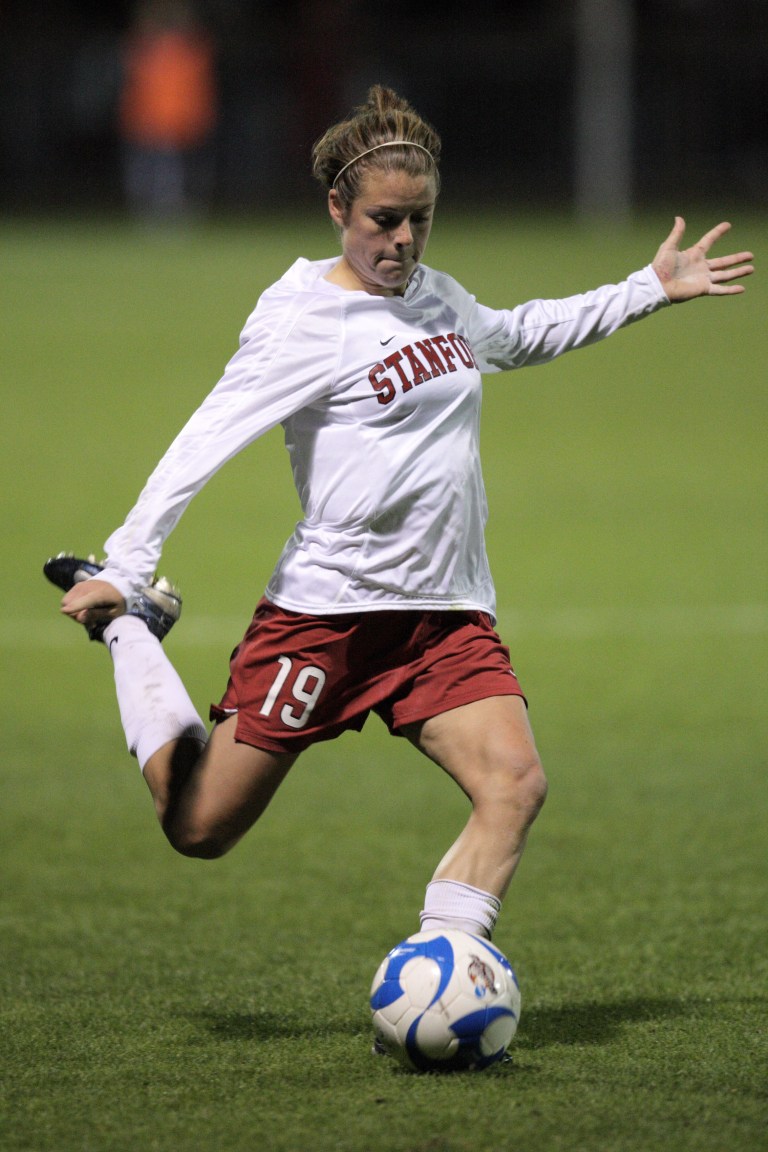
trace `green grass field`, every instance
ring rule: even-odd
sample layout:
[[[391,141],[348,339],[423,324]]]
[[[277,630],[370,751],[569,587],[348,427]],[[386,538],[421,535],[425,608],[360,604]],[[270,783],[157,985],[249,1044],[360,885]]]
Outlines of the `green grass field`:
[[[4,548],[0,626],[5,731],[0,812],[3,1096],[0,1141],[3,1152],[507,1152],[752,1152],[768,1148],[766,708],[766,290],[756,277],[744,298],[700,301],[666,312],[549,367],[487,380],[484,431],[490,552],[499,594],[500,626],[526,690],[551,790],[495,935],[520,976],[524,1009],[511,1063],[477,1076],[414,1077],[371,1055],[367,989],[382,954],[416,927],[425,881],[465,818],[465,802],[446,777],[372,720],[364,733],[312,749],[297,766],[261,825],[226,859],[210,864],[175,857],[156,827],[147,791],[122,742],[106,653],[56,614],[57,594],[40,575],[45,556],[62,548],[96,550],[126,513],[163,448],[217,377],[258,294],[298,253],[316,257],[336,250],[331,227],[274,221],[209,226],[192,235],[161,238],[107,223],[35,224],[2,224],[2,485]],[[223,689],[228,661],[297,512],[288,469],[276,432],[239,458],[196,500],[167,546],[162,569],[183,584],[186,614],[166,645],[202,710]],[[582,290],[646,264],[671,225],[671,214],[616,231],[524,217],[438,220],[428,256],[494,306]],[[734,216],[733,248],[758,247],[766,220]],[[718,219],[717,212],[689,218],[690,240]]]

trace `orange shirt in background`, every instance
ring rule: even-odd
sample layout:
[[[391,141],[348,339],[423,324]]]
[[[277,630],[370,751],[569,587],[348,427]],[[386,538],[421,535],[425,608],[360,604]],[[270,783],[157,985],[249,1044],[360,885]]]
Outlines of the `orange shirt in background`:
[[[216,104],[213,53],[211,44],[204,36],[175,30],[165,30],[139,36],[130,44],[126,61],[126,75],[120,110],[124,138],[137,143],[156,147],[179,148],[193,147],[202,143],[213,129],[216,115]]]

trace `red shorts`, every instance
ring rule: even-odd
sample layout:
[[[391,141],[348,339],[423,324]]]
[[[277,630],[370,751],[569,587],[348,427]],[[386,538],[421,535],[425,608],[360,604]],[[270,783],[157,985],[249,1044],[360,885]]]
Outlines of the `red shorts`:
[[[380,611],[324,616],[308,615],[286,611],[262,598],[244,638],[231,657],[229,685],[219,705],[211,707],[211,719],[218,721],[237,713],[236,740],[275,753],[296,754],[317,741],[332,739],[349,729],[360,731],[370,711],[380,716],[394,735],[401,727],[480,699],[504,695],[523,695],[505,648],[486,614],[470,611]]]

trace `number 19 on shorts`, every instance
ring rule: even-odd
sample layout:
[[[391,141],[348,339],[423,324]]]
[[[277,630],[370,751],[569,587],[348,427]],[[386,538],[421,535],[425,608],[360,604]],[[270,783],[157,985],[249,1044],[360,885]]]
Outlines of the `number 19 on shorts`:
[[[321,669],[312,665],[302,665],[294,672],[294,663],[289,657],[282,655],[276,659],[280,667],[260,710],[260,715],[269,716],[282,689],[287,683],[295,703],[285,703],[280,712],[280,718],[285,725],[294,729],[301,729],[306,725],[323,689],[326,679],[326,673]]]

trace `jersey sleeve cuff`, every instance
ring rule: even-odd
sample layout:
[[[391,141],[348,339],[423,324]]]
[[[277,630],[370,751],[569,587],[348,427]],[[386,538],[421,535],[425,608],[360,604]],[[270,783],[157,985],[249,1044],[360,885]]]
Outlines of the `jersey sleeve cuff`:
[[[649,284],[656,290],[658,297],[658,303],[661,307],[672,304],[652,264],[648,264],[641,272],[634,274],[637,276],[645,276]]]

